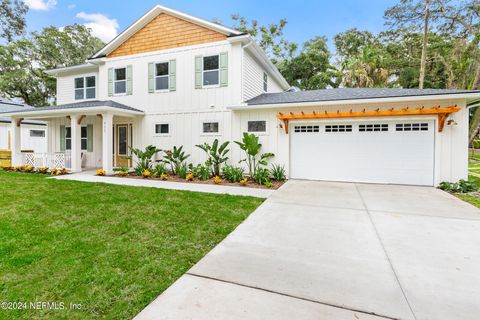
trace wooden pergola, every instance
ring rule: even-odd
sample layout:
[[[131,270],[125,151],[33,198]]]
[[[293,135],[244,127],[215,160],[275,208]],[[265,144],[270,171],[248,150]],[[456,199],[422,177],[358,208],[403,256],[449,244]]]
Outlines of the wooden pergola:
[[[348,112],[341,112],[338,110],[335,112],[329,112],[325,111],[322,113],[318,113],[314,111],[311,113],[306,113],[302,112],[298,114],[291,112],[287,114],[282,113],[278,113],[277,118],[283,121],[286,134],[288,134],[289,121],[294,120],[321,119],[355,118],[386,117],[421,115],[438,115],[438,131],[442,133],[446,121],[450,114],[457,112],[461,109],[455,105],[453,106],[443,108],[439,106],[430,108],[421,107],[413,109],[408,108],[396,109],[392,108],[385,110],[376,109],[372,111],[368,111],[364,108],[363,111],[355,111],[351,110]]]

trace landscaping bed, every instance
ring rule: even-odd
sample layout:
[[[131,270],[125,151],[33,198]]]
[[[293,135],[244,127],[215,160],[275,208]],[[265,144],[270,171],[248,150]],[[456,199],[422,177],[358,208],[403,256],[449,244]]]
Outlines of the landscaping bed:
[[[163,181],[170,182],[194,183],[201,184],[220,185],[238,187],[243,187],[265,189],[273,189],[275,190],[281,187],[286,181],[271,181],[272,185],[269,187],[255,183],[254,181],[250,180],[242,184],[238,182],[231,182],[227,180],[223,179],[220,182],[216,183],[214,179],[202,180],[195,177],[191,180],[183,179],[173,175],[169,175],[165,178],[156,177],[152,177],[146,178],[149,180]],[[145,179],[141,176],[139,176],[134,173],[130,173],[127,175],[113,175],[113,177],[125,178],[138,179]]]

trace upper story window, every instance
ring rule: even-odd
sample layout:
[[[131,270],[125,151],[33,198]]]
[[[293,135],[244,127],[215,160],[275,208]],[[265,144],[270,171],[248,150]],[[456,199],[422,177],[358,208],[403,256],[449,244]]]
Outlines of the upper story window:
[[[158,91],[164,90],[168,90],[169,88],[169,62],[162,62],[164,63],[159,63],[155,64],[155,89]]]
[[[96,95],[96,80],[95,76],[89,76],[85,77],[79,77],[74,79],[75,87],[75,100],[94,99],[95,99]]]
[[[268,91],[268,75],[265,71],[263,74],[263,91],[266,92]]]
[[[114,69],[114,93],[117,94],[122,94],[126,93],[126,86],[127,82],[126,77],[126,68],[118,68]]]
[[[210,86],[219,85],[219,55],[214,55],[212,56],[207,56],[203,57],[203,86]]]

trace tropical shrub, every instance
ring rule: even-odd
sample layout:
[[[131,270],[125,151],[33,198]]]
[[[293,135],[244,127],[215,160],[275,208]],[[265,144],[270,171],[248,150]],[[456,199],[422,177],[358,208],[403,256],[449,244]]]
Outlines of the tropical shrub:
[[[200,164],[196,166],[191,165],[190,169],[193,175],[201,180],[206,180],[210,179],[211,175],[210,168],[204,165]]]
[[[213,180],[215,184],[219,184],[222,183],[222,179],[218,176],[215,176]]]
[[[177,176],[181,179],[186,179],[187,174],[189,173],[189,169],[187,165],[184,163],[177,167],[176,172]]]
[[[152,159],[155,155],[161,151],[161,150],[156,147],[152,145],[149,145],[143,150],[135,148],[130,147],[131,153],[135,156],[136,160],[135,159],[136,166],[135,170],[137,173],[137,175],[145,170],[152,171],[152,165],[153,161]],[[128,155],[127,159],[132,159],[133,157]]]
[[[261,166],[265,166],[268,164],[267,160],[272,157],[274,157],[274,153],[265,153],[261,154],[260,152],[262,145],[259,141],[259,137],[254,134],[245,133],[243,133],[243,137],[242,141],[235,141],[235,143],[239,145],[241,149],[245,152],[246,158],[241,160],[240,162],[246,162],[247,164],[250,177],[255,177],[258,170]]]
[[[272,166],[270,170],[271,175],[271,179],[277,181],[285,181],[286,179],[286,172],[285,167],[277,164],[272,164]]]
[[[127,176],[129,172],[129,168],[125,166],[123,166],[119,167],[113,168],[113,172],[114,171],[116,175],[123,177]]]
[[[48,173],[48,167],[37,167],[36,169],[39,174],[44,174]]]
[[[463,180],[459,180],[461,181],[455,183],[447,182],[441,182],[439,186],[439,189],[449,192],[458,193],[466,193],[476,191],[478,188],[476,184],[470,181]]]
[[[163,172],[160,176],[160,179],[163,180],[168,180],[168,174],[164,173]]]
[[[159,177],[163,174],[167,174],[168,172],[168,171],[164,163],[159,163],[154,167],[153,172],[153,176],[155,177]]]
[[[205,142],[204,144],[200,145],[195,145],[204,151],[207,155],[207,160],[205,163],[206,166],[211,167],[212,174],[219,176],[221,171],[221,165],[227,161],[228,157],[226,156],[229,151],[227,148],[229,141],[225,142],[219,146],[219,142],[216,138],[211,145]]]
[[[96,175],[99,176],[105,176],[105,170],[101,169],[97,169],[99,170],[96,170]]]
[[[270,172],[267,168],[261,167],[259,168],[258,168],[253,177],[254,181],[257,183],[262,185],[266,185],[267,182],[270,182]]]
[[[143,178],[147,178],[151,177],[151,171],[147,170],[149,169],[144,169],[146,170],[143,170],[142,175]]]
[[[227,180],[231,182],[240,182],[244,177],[244,171],[245,171],[242,167],[227,165],[226,164],[223,168],[223,177]]]
[[[190,155],[185,153],[183,150],[183,146],[178,147],[178,149],[175,145],[172,150],[166,150],[162,161],[170,165],[172,173],[176,174],[178,169],[182,166],[184,162]]]
[[[248,182],[248,178],[242,178],[244,179],[240,180],[240,184],[243,186],[247,185]]]

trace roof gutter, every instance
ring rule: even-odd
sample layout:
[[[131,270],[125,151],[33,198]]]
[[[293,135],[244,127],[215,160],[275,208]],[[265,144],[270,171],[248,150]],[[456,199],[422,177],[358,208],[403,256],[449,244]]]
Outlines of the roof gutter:
[[[99,107],[75,108],[51,109],[47,110],[39,110],[41,107],[33,111],[13,112],[0,113],[0,116],[5,117],[38,118],[45,118],[64,115],[81,114],[95,114],[108,112],[117,115],[144,115],[144,112],[131,110],[123,109],[107,106],[97,106]]]
[[[454,94],[436,95],[414,96],[379,98],[356,99],[336,100],[322,101],[300,102],[269,104],[249,105],[245,103],[240,105],[228,106],[227,109],[234,111],[257,110],[280,109],[302,107],[315,107],[324,106],[362,104],[380,103],[403,102],[421,101],[440,100],[451,100],[475,98],[480,98],[480,93],[466,93],[462,94]]]

